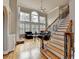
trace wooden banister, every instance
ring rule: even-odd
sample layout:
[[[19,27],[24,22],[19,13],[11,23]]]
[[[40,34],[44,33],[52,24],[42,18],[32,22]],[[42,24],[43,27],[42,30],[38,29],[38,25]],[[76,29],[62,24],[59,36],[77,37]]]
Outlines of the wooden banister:
[[[71,45],[72,41],[72,36],[75,34],[71,32],[65,32],[65,35],[67,42],[66,41],[67,47],[67,58],[70,59],[71,59],[71,47],[72,49]]]
[[[72,30],[72,20],[70,20],[69,23],[68,27],[67,25],[68,29],[67,27],[66,32],[71,32]]]
[[[67,30],[65,33],[65,40],[64,38],[65,46],[64,44],[65,48],[65,57],[67,57],[67,59],[71,59],[71,51],[72,45],[71,45],[73,40],[72,39],[72,35],[73,37],[74,33],[72,33],[72,20],[70,20],[69,23]]]

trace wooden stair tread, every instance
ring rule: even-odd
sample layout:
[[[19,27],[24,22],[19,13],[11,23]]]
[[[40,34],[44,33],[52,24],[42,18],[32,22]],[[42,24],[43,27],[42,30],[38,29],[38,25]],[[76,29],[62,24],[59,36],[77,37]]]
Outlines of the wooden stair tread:
[[[68,28],[60,27],[59,26],[58,30],[66,30]]]
[[[58,57],[54,54],[49,51],[47,51],[48,55],[51,55],[49,56],[53,59],[59,59],[59,57]]]
[[[58,34],[64,35],[64,32],[57,32],[57,31],[53,33]]]
[[[70,24],[62,24],[64,25],[60,24],[60,26],[68,26]]]
[[[62,23],[59,25],[68,25],[70,23]]]
[[[65,34],[57,33],[53,33],[53,35],[65,36],[63,35]]]
[[[40,59],[48,59],[46,56],[41,53],[41,55]]]
[[[68,27],[57,27],[59,28],[57,29],[62,28],[66,29]]]
[[[54,51],[54,50],[50,48],[45,46],[46,49],[55,55],[61,59],[65,58],[64,57],[64,56],[60,54],[56,51]]]
[[[63,51],[60,49],[50,44],[47,44],[48,47],[55,51],[64,56],[64,51]]]
[[[49,41],[54,41],[59,43],[64,44],[64,40],[57,39],[53,39]]]
[[[46,49],[41,49],[41,52],[47,59],[51,57],[46,53]]]
[[[53,37],[59,39],[63,39],[64,41],[64,36],[56,35],[53,34]]]
[[[68,26],[70,24],[60,24],[60,26]]]
[[[65,25],[61,25],[58,27],[68,27]]]
[[[57,44],[52,43],[48,43],[46,44],[50,44],[50,45],[60,49],[63,51],[64,51],[64,47],[61,46]]]
[[[41,51],[45,56],[47,53],[48,59],[59,59],[59,57],[57,57],[57,56],[46,49],[44,49]]]
[[[54,39],[64,41],[64,39],[62,38],[56,37],[51,38]]]
[[[53,34],[53,36],[61,37],[65,37],[63,36]]]
[[[48,42],[52,43],[57,44],[63,47],[64,47],[64,43],[65,42],[56,40],[52,40]]]
[[[59,29],[56,31],[66,32],[66,29]]]

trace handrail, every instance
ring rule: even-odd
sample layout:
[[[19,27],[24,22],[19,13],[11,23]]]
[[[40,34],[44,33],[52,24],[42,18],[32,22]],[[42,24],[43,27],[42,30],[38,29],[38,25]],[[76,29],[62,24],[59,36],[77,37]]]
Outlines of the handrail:
[[[68,21],[70,22],[67,29],[66,28],[67,31],[65,32],[72,32],[72,20]]]
[[[59,16],[47,27],[45,31],[48,31],[46,30],[52,26],[52,24],[53,24],[57,21],[60,16]]]
[[[60,19],[60,16],[65,17],[69,14],[68,10],[69,12],[69,6],[70,5],[66,4],[62,6],[59,6],[59,9],[61,9],[65,7],[66,7],[66,11],[64,11],[61,15],[59,11],[59,15],[48,27],[44,30],[47,31],[48,29],[49,28],[53,25],[51,24],[54,24],[58,19],[59,17]],[[63,16],[63,15],[64,15],[65,16]]]
[[[49,30],[47,29],[50,28],[52,25],[53,24],[59,19],[62,14],[60,15],[48,26],[45,30],[45,31]]]

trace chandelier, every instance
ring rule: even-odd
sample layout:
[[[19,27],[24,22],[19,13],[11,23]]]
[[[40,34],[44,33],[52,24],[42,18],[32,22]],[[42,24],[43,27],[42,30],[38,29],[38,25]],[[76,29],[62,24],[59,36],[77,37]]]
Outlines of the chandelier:
[[[40,11],[44,13],[46,13],[46,8],[43,8],[43,0],[41,0],[41,4]]]

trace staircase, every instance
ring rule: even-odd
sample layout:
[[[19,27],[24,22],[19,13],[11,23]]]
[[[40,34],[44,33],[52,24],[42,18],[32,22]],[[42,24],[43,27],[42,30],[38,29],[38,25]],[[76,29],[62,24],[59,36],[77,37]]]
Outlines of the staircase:
[[[50,40],[45,44],[44,45],[44,49],[41,49],[41,53],[45,56],[48,58],[46,59],[65,59],[64,56],[65,56],[64,51],[65,53],[64,42],[64,34],[67,30],[68,26],[69,28],[70,22],[71,21],[65,20],[61,22],[61,23],[55,32],[54,31],[52,38],[51,36],[51,40]]]

